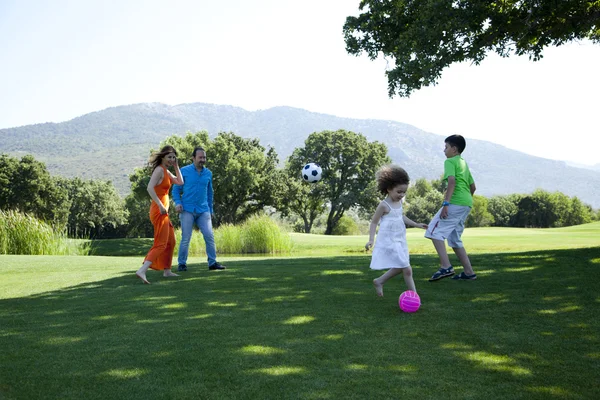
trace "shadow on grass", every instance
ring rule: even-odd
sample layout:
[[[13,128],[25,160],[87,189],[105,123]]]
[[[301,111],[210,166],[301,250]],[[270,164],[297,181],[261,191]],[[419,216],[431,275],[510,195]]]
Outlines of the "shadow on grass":
[[[2,368],[0,398],[122,399],[203,398],[209,399],[304,398],[412,398],[425,399],[452,398],[528,399],[599,398],[597,379],[600,371],[598,269],[600,265],[600,248],[508,254],[481,254],[471,257],[479,279],[473,282],[459,282],[446,279],[430,284],[427,279],[437,267],[433,256],[412,256],[414,274],[423,305],[415,315],[399,312],[396,298],[406,288],[400,277],[387,283],[384,298],[376,298],[370,281],[379,274],[368,270],[369,257],[290,258],[231,261],[225,271],[206,271],[205,266],[190,263],[188,272],[174,280],[162,279],[157,272],[151,273],[152,286],[142,285],[129,270],[120,277],[28,297],[0,301],[0,336]]]
[[[139,256],[144,257],[153,245],[153,238],[129,238],[125,239],[111,239],[95,240],[91,242],[90,256]]]

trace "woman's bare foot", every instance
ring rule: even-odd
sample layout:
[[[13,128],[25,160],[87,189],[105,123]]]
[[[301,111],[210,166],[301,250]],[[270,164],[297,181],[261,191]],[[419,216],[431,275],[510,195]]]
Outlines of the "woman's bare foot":
[[[374,279],[373,282],[376,292],[379,297],[383,297],[383,285],[380,283],[379,283],[377,279]]]
[[[144,284],[152,284],[147,280],[145,272],[140,272],[139,270],[136,272],[136,276],[143,281]]]
[[[178,277],[179,275],[174,273],[170,270],[165,270],[163,276],[166,277]]]

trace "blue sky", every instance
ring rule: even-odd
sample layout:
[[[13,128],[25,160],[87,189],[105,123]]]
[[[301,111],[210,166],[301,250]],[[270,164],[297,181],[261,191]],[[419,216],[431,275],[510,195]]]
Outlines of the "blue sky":
[[[600,91],[600,74],[594,72],[600,64],[600,46],[585,42],[547,49],[542,60],[534,63],[523,57],[501,58],[492,54],[479,67],[461,63],[445,70],[437,86],[422,89],[408,99],[388,98],[384,59],[371,61],[366,57],[351,56],[346,53],[342,33],[345,18],[358,12],[359,0],[221,0],[217,1],[65,0],[0,0],[0,129],[44,122],[60,122],[109,107],[144,102],[175,104],[199,102],[238,106],[251,111],[278,106],[290,106],[342,117],[396,120],[439,135],[462,134],[468,139],[483,139],[533,155],[590,165],[600,163],[600,131],[597,120],[597,95]]]

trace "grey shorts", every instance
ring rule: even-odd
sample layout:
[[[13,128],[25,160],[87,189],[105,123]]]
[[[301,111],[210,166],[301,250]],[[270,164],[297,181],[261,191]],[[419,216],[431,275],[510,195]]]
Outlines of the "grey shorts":
[[[441,219],[440,216],[442,209],[441,207],[429,224],[425,234],[425,238],[440,240],[447,240],[450,247],[455,248],[462,248],[463,246],[461,236],[464,230],[464,224],[471,210],[471,207],[450,204],[448,207],[448,214],[447,218]]]

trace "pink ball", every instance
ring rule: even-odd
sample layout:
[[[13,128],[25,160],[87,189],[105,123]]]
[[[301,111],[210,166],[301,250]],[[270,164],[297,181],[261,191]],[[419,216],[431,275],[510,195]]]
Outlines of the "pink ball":
[[[411,290],[407,290],[400,295],[399,300],[399,306],[402,311],[409,313],[413,313],[417,311],[420,307],[421,303],[419,295],[415,292]]]

